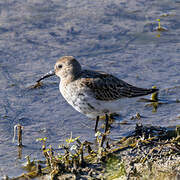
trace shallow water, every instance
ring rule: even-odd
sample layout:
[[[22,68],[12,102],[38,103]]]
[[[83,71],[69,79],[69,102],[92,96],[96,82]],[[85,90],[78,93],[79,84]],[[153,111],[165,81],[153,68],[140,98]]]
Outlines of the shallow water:
[[[105,1],[101,0],[95,1],[82,1],[78,0],[70,1],[48,0],[50,1],[38,0],[1,0],[0,5],[0,116],[0,177],[7,173],[10,177],[18,175],[23,172],[21,165],[25,160],[25,156],[30,155],[32,159],[41,158],[40,143],[36,142],[36,138],[43,137],[48,137],[48,144],[50,144],[55,148],[67,138],[72,131],[73,137],[80,136],[81,141],[86,139],[90,141],[94,140],[94,130],[95,121],[89,119],[83,115],[77,112],[67,104],[60,94],[58,88],[59,79],[55,77],[44,80],[44,85],[38,89],[30,89],[29,86],[36,81],[39,77],[53,68],[54,64],[59,57],[66,55],[72,55],[76,57],[85,68],[110,72],[120,78],[134,85],[142,87],[151,87],[155,84],[160,90],[159,98],[169,102],[159,107],[157,112],[153,113],[151,107],[144,107],[145,103],[126,104],[112,126],[110,138],[115,139],[121,136],[127,135],[129,131],[133,130],[138,120],[131,120],[131,116],[135,115],[138,111],[143,117],[141,121],[144,124],[167,126],[180,124],[180,103],[176,103],[175,100],[180,98],[180,10],[180,0],[173,1],[169,0],[159,1],[139,1],[135,0],[125,1]],[[24,126],[23,143],[25,146],[22,152],[22,159],[18,159],[18,149],[12,141],[13,133],[13,127],[18,123]],[[160,18],[161,25],[167,28],[169,31],[161,32],[154,31],[157,25],[156,18]],[[127,125],[119,125],[122,121],[127,121]]]

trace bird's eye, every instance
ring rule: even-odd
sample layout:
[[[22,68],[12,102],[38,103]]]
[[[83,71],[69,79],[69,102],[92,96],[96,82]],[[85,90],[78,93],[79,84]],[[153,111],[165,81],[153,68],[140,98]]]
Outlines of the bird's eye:
[[[60,63],[58,66],[59,69],[63,67],[62,66]]]

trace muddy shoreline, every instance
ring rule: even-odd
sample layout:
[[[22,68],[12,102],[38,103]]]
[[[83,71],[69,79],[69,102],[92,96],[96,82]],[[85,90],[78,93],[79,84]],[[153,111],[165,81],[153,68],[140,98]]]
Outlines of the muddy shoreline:
[[[64,144],[60,145],[61,153],[56,153],[51,146],[46,147],[47,139],[45,138],[38,139],[42,144],[42,152],[44,155],[44,161],[31,161],[29,157],[25,166],[23,167],[27,172],[18,177],[10,178],[7,175],[4,179],[18,180],[31,179],[98,179],[100,180],[105,179],[157,179],[161,180],[166,179],[170,180],[180,178],[180,126],[166,128],[160,127],[136,125],[135,130],[128,136],[115,141],[109,140],[110,131],[106,134],[99,132],[96,133],[96,143],[88,142],[89,141],[80,142],[79,137],[66,139]]]

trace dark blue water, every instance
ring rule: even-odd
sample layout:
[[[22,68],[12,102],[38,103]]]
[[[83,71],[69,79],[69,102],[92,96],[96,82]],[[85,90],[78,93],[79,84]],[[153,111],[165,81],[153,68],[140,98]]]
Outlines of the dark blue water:
[[[147,124],[167,126],[180,124],[180,104],[174,101],[180,97],[180,1],[162,0],[147,1],[143,0],[139,1],[135,0],[125,1],[106,1],[100,0],[96,1],[68,0],[1,0],[0,3],[0,176],[7,174],[11,177],[18,175],[22,172],[21,163],[25,161],[25,156],[30,154],[32,159],[41,158],[40,147],[40,143],[36,142],[36,138],[43,137],[47,137],[49,144],[56,148],[72,133],[74,137],[80,136],[81,141],[85,139],[93,142],[95,121],[89,119],[83,115],[77,112],[67,104],[60,94],[58,88],[59,79],[55,77],[44,81],[44,85],[39,89],[31,89],[28,87],[42,75],[52,69],[57,59],[62,56],[67,55],[74,55],[85,68],[106,71],[111,73],[133,85],[150,88],[155,84],[160,90],[160,99],[164,99],[171,103],[166,104],[159,107],[157,112],[153,113],[152,108],[144,107],[145,103],[136,104],[135,106],[127,103],[112,126],[110,138],[114,139],[126,135],[129,131],[133,130],[135,125],[139,121],[129,119],[138,112],[145,117],[141,120],[143,124]],[[24,147],[22,153],[22,159],[18,159],[18,154],[17,147],[12,143],[13,131],[13,126],[20,122],[24,127],[23,141]],[[162,26],[166,27],[169,31],[161,32],[155,31],[159,17]],[[127,121],[129,125],[120,125],[121,121]]]

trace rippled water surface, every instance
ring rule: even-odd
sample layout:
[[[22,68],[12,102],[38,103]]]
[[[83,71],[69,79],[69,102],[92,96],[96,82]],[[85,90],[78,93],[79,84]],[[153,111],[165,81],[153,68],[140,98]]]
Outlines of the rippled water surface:
[[[6,173],[11,177],[18,175],[23,172],[21,165],[25,160],[25,156],[30,155],[32,159],[41,158],[40,143],[36,142],[36,138],[43,137],[47,137],[49,142],[55,149],[72,133],[74,137],[80,136],[81,141],[85,139],[90,141],[94,140],[94,130],[95,121],[89,119],[83,115],[77,112],[70,106],[65,101],[60,94],[58,88],[59,79],[55,77],[44,80],[44,85],[38,89],[30,89],[29,86],[35,82],[40,76],[52,69],[57,59],[62,56],[67,55],[72,55],[76,57],[84,68],[106,71],[134,85],[142,87],[151,87],[155,84],[160,90],[159,98],[169,102],[159,107],[157,112],[153,113],[151,107],[144,107],[145,103],[123,104],[124,108],[120,111],[120,117],[117,118],[112,126],[110,138],[115,139],[121,136],[127,135],[129,131],[133,130],[138,120],[131,120],[131,117],[138,112],[143,116],[142,123],[155,125],[168,126],[180,124],[180,104],[175,102],[180,96],[180,0],[160,0],[142,1],[132,0],[127,1],[121,0],[108,1],[68,0],[1,0],[0,3],[0,178]],[[13,128],[18,122],[24,126],[23,143],[25,146],[22,151],[22,158],[18,159],[18,149],[12,141],[13,133]],[[158,22],[155,19],[160,19],[161,26],[166,27],[169,31],[159,32],[155,31]],[[126,122],[128,123],[120,126],[120,122]]]

